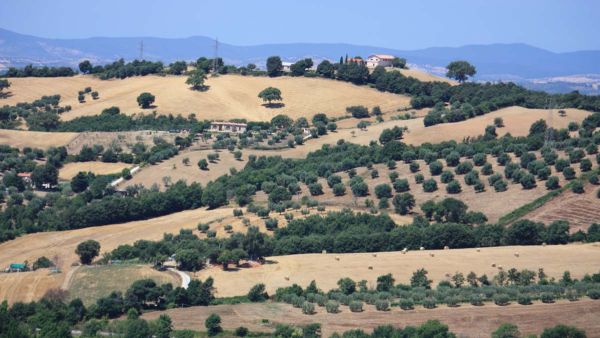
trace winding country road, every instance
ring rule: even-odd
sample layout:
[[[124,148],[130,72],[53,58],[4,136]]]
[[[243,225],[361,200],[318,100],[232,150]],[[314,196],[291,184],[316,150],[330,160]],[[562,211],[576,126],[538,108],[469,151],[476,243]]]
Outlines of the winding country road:
[[[176,273],[180,276],[181,280],[182,280],[181,285],[182,288],[187,289],[191,280],[190,276],[186,273],[175,268],[168,268],[168,270]]]

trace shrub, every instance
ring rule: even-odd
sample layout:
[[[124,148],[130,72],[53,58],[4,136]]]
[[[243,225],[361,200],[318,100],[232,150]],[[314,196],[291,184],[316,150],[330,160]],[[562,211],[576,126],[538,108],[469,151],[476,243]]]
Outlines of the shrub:
[[[393,171],[388,174],[388,176],[389,178],[392,183],[397,179],[398,179],[399,175],[397,172]]]
[[[475,191],[479,193],[480,192],[484,192],[485,190],[485,186],[481,180],[479,180],[479,181],[475,183],[474,188]]]
[[[535,178],[532,174],[525,174],[520,178],[520,182],[523,188],[524,189],[529,190],[527,189],[532,189],[536,187],[536,183]]]
[[[243,216],[243,211],[240,209],[234,209],[233,211],[233,215],[236,217],[240,217]]]
[[[339,304],[338,302],[333,300],[329,300],[325,305],[326,311],[329,313],[334,313],[334,314],[339,312]]]
[[[429,169],[432,176],[436,176],[441,174],[443,169],[443,164],[439,161],[434,161],[429,164]]]
[[[349,304],[350,311],[353,312],[362,312],[363,310],[363,303],[360,301],[351,301]]]
[[[316,196],[321,195],[323,194],[322,185],[319,183],[312,183],[307,187],[309,187],[309,191],[312,196]]]
[[[503,179],[496,181],[494,184],[494,188],[496,192],[503,192],[507,190],[507,182],[504,180]]]
[[[278,225],[278,220],[274,218],[269,218],[265,220],[265,225],[268,231],[269,230],[274,230]]]
[[[460,300],[457,297],[453,296],[449,296],[445,298],[445,303],[446,303],[448,307],[458,307],[459,305]]]
[[[483,300],[482,296],[478,294],[475,294],[471,296],[469,301],[471,302],[469,303],[475,306],[479,306],[483,305]]]
[[[560,188],[559,179],[557,176],[550,176],[546,182],[545,185],[548,190],[555,190],[559,188]]]
[[[591,289],[587,291],[587,296],[592,299],[596,300],[600,299],[600,289]]]
[[[493,299],[495,304],[501,306],[505,306],[510,304],[510,297],[506,294],[498,294],[493,297]]]
[[[469,172],[473,169],[473,165],[470,161],[466,161],[461,163],[456,167],[455,173],[459,175],[463,175]]]
[[[473,162],[475,165],[476,166],[482,166],[487,163],[486,155],[483,153],[478,153],[473,156]]]
[[[457,194],[461,192],[462,190],[462,189],[459,182],[455,180],[452,180],[446,187],[446,189],[447,193],[452,194]]]
[[[423,188],[424,192],[433,192],[437,190],[438,189],[437,184],[437,182],[433,179],[428,179],[423,182]]]
[[[575,301],[579,300],[579,295],[576,289],[567,289],[565,292],[565,294],[566,298],[570,301]]]
[[[372,171],[371,169],[371,178],[374,178],[372,179],[379,177],[379,173],[377,169],[373,169]]]
[[[234,332],[235,336],[242,337],[243,337],[247,336],[249,331],[246,327],[241,326],[237,328],[236,328]]]
[[[583,184],[579,181],[574,181],[572,184],[571,188],[574,193],[581,194],[585,192]]]
[[[419,171],[420,170],[420,166],[419,163],[415,162],[411,162],[409,166],[411,173],[415,173]]]
[[[412,299],[406,298],[404,298],[399,301],[399,305],[401,309],[406,310],[410,310],[414,309],[414,302]]]
[[[582,172],[587,172],[591,170],[592,168],[592,163],[589,159],[585,158],[586,159],[582,159],[580,163],[580,168]]]
[[[574,169],[570,167],[567,167],[563,169],[563,174],[565,178],[565,179],[570,180],[574,179],[576,175],[576,173]]]
[[[600,182],[597,174],[593,174],[589,176],[588,180],[591,184],[596,185],[600,184],[598,183]]]
[[[424,179],[424,176],[421,174],[416,174],[415,177],[415,181],[418,185],[419,184],[423,183]]]
[[[315,314],[315,307],[313,303],[308,302],[304,302],[302,306],[302,310],[303,314],[305,314],[310,315]]]
[[[544,303],[554,303],[555,299],[555,298],[554,294],[547,292],[545,292],[540,295],[540,300]]]
[[[445,170],[441,175],[440,179],[442,184],[443,183],[446,184],[454,180],[454,174],[449,170]]]
[[[408,180],[406,179],[398,179],[394,181],[393,186],[395,191],[399,193],[401,192],[405,192],[410,190],[410,186]]]
[[[341,196],[345,194],[346,189],[343,183],[338,183],[334,185],[332,190],[335,196]]]
[[[518,304],[523,305],[528,305],[532,304],[531,298],[529,295],[525,294],[520,294],[517,299]]]
[[[268,295],[265,290],[265,284],[260,283],[255,285],[249,290],[249,291],[247,295],[248,299],[252,302],[260,302],[264,301],[268,299]]]
[[[381,311],[388,311],[390,307],[389,301],[385,300],[376,300],[375,303],[376,310]]]
[[[422,300],[423,307],[424,307],[428,309],[432,309],[436,307],[436,302],[434,298],[429,297]]]
[[[375,194],[379,199],[384,198],[391,198],[392,196],[392,191],[391,187],[387,184],[380,184],[376,186],[375,187]]]

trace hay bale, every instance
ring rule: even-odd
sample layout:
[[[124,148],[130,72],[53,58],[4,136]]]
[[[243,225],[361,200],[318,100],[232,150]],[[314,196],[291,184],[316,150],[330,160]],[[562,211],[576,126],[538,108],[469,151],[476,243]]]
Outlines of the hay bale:
[[[373,266],[368,266],[369,271],[370,270],[373,270]]]
[[[478,249],[476,249],[477,252],[481,252],[480,251],[479,247]]]
[[[373,253],[372,255],[373,257],[377,257],[377,253]]]
[[[421,252],[422,251],[426,249],[424,247],[420,247]]]
[[[336,261],[339,261],[340,259],[339,255],[338,257],[337,255],[335,258]]]
[[[519,255],[520,257],[519,252],[516,252],[514,253],[515,257],[519,257]]]
[[[492,265],[492,267],[496,267],[496,263],[492,263],[491,267]]]
[[[430,255],[429,253],[430,257],[434,257],[434,253],[430,253]]]
[[[287,282],[288,281],[290,280],[289,276],[284,276],[284,278]]]
[[[327,254],[327,250],[322,250],[322,254]]]
[[[502,265],[498,265],[497,267],[500,271],[501,269],[502,271],[503,267]]]
[[[545,242],[543,242],[542,245],[544,247],[548,244]]]
[[[449,246],[444,246],[444,250],[449,250],[450,249]]]

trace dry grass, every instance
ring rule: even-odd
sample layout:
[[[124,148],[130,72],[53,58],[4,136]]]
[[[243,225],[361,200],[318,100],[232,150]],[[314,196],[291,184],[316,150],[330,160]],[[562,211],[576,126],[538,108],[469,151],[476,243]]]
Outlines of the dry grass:
[[[457,82],[448,78],[435,75],[422,70],[416,69],[407,69],[387,68],[388,71],[398,71],[405,76],[414,78],[420,81],[425,82],[444,82],[448,83],[452,85],[457,85]]]
[[[122,244],[131,244],[139,239],[158,240],[162,238],[164,233],[175,233],[182,229],[194,229],[199,222],[209,222],[232,215],[232,209],[224,208],[210,211],[203,209],[190,210],[148,220],[74,230],[55,232],[47,232],[25,235],[14,240],[0,244],[0,267],[5,267],[14,262],[33,261],[39,257],[44,256],[51,258],[58,256],[60,260],[59,265],[63,272],[59,274],[49,274],[48,270],[44,269],[32,272],[5,274],[0,274],[0,299],[5,299],[10,303],[18,301],[31,301],[40,298],[50,288],[60,287],[73,269],[71,264],[79,260],[74,252],[76,247],[80,242],[90,239],[98,241],[101,245],[101,253],[108,252]]]
[[[176,274],[168,272],[161,272],[154,269],[147,265],[112,265],[108,266],[87,266],[79,268],[73,275],[68,288],[70,299],[80,298],[86,306],[93,304],[97,299],[107,296],[113,291],[119,291],[124,293],[131,284],[136,281],[142,279],[152,279],[159,285],[169,283],[173,284],[174,287],[179,286],[180,281]]]
[[[286,114],[293,118],[306,117],[322,112],[332,116],[344,115],[346,107],[351,105],[380,106],[384,110],[393,110],[408,106],[410,99],[406,96],[384,93],[366,87],[356,86],[344,82],[322,79],[281,77],[277,78],[259,77],[245,77],[233,75],[227,75],[208,79],[206,83],[211,88],[204,92],[193,91],[185,84],[186,76],[150,76],[129,78],[122,80],[100,80],[91,76],[78,76],[58,79],[42,78],[19,78],[11,79],[11,96],[3,101],[6,105],[38,99],[43,95],[60,94],[63,99],[62,105],[72,105],[72,111],[62,114],[62,119],[67,120],[80,116],[100,114],[101,110],[113,106],[121,107],[121,111],[130,114],[142,112],[135,99],[141,92],[149,92],[156,96],[156,109],[159,113],[187,115],[194,112],[199,119],[220,119],[245,118],[249,120],[269,120],[277,114]],[[257,94],[269,85],[281,89],[285,106],[277,109],[263,107]],[[87,95],[85,104],[77,101],[78,91],[89,86],[99,92],[99,99],[93,100]]]
[[[433,309],[418,307],[414,310],[404,311],[396,307],[386,312],[376,311],[373,306],[366,305],[364,313],[351,313],[346,307],[342,307],[342,312],[337,314],[328,314],[321,308],[317,308],[317,313],[313,315],[303,315],[301,310],[283,303],[269,303],[226,305],[172,309],[164,312],[151,312],[144,314],[142,318],[153,319],[164,313],[170,316],[176,329],[188,329],[205,331],[204,320],[212,313],[218,313],[222,319],[222,326],[229,331],[244,325],[252,331],[273,332],[276,324],[285,323],[301,326],[313,323],[321,323],[323,337],[328,337],[335,332],[341,332],[353,329],[364,329],[368,331],[379,325],[392,325],[402,327],[420,325],[428,320],[436,319],[448,325],[450,330],[460,337],[488,337],[503,323],[515,323],[523,335],[539,334],[546,328],[561,324],[571,325],[585,330],[588,337],[600,337],[600,321],[597,320],[600,315],[600,302],[588,299],[583,299],[576,302],[559,301],[553,304],[534,303],[533,305],[525,306],[514,304],[502,307],[490,304],[478,307],[463,305],[457,308],[450,308],[443,306]],[[262,319],[269,319],[268,324],[263,324]]]
[[[223,297],[246,294],[251,287],[257,283],[264,283],[270,295],[278,288],[298,284],[305,287],[314,279],[320,288],[327,290],[336,288],[338,279],[349,277],[356,281],[367,280],[369,286],[375,287],[376,277],[391,272],[398,283],[407,283],[415,270],[425,268],[429,273],[429,277],[435,283],[448,279],[445,274],[453,274],[458,271],[466,274],[473,271],[479,275],[486,274],[490,277],[498,273],[498,268],[492,267],[494,263],[505,268],[529,269],[535,271],[541,267],[550,277],[560,277],[565,270],[569,270],[574,278],[581,278],[584,274],[600,271],[600,244],[572,244],[548,246],[514,246],[483,248],[478,252],[474,249],[462,249],[410,251],[406,254],[399,252],[381,252],[375,257],[370,253],[332,254],[305,254],[269,257],[270,264],[266,264],[259,267],[241,269],[237,271],[223,271],[219,266],[197,272],[194,276],[203,280],[210,276],[215,280],[216,295]],[[515,252],[519,252],[519,257],[515,257]],[[430,253],[436,254],[431,258]]]
[[[0,129],[0,144],[6,144],[12,147],[21,148],[27,147],[45,149],[52,147],[66,146],[69,143],[79,135],[78,133],[67,133],[45,132],[40,132],[16,130],[12,130]]]
[[[70,180],[80,172],[91,172],[97,175],[103,175],[120,173],[124,168],[128,168],[132,165],[124,163],[110,163],[95,161],[89,162],[76,162],[68,163],[62,167],[59,171],[59,179],[64,180]]]

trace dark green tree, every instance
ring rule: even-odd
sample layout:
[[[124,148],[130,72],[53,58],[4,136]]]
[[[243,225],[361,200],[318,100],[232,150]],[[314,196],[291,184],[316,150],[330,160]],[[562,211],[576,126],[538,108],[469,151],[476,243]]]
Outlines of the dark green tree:
[[[447,65],[447,71],[446,76],[454,79],[462,83],[466,81],[470,77],[474,76],[476,73],[475,67],[466,61],[454,61]]]
[[[145,109],[149,108],[155,101],[155,96],[148,92],[145,92],[140,94],[137,98],[138,105],[142,108]]]
[[[266,63],[267,71],[268,76],[273,77],[280,76],[282,73],[283,69],[283,65],[280,57],[278,56],[272,56],[267,59]]]
[[[100,243],[94,240],[88,240],[78,244],[76,248],[75,252],[79,257],[81,263],[86,265],[91,263],[95,257],[97,257],[100,251]]]

